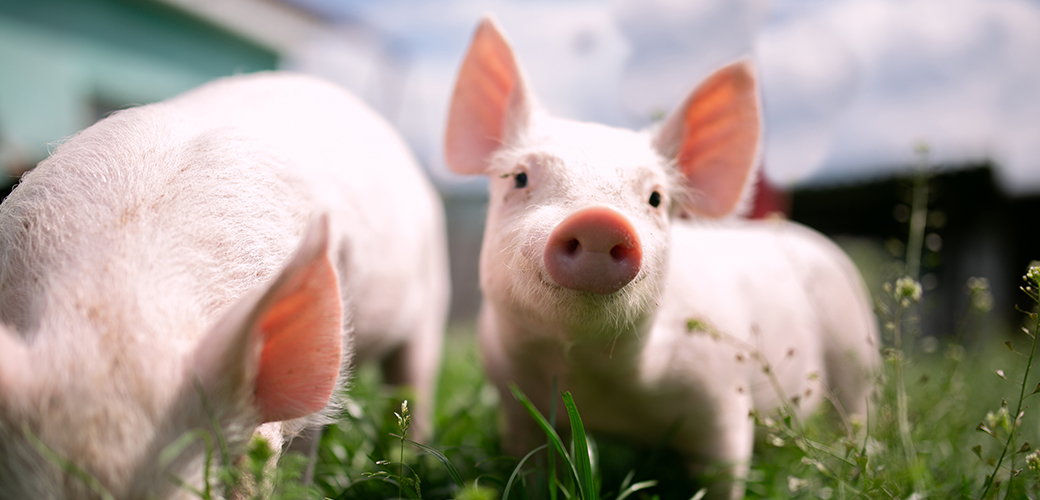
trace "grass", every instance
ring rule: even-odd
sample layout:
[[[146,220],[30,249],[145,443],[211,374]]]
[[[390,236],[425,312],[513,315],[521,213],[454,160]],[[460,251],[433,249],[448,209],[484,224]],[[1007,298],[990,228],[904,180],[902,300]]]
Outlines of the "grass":
[[[760,431],[746,483],[748,498],[891,499],[955,498],[986,499],[1040,498],[1040,452],[1029,443],[1040,444],[1040,420],[1030,407],[1040,389],[1033,371],[1040,320],[1034,308],[1023,312],[1020,332],[981,328],[993,301],[984,279],[972,278],[965,285],[972,307],[957,329],[940,338],[919,336],[922,290],[918,277],[924,260],[922,244],[927,222],[927,177],[922,173],[914,183],[907,254],[883,266],[869,266],[884,273],[872,287],[883,332],[883,367],[865,422],[850,422],[838,411],[825,409],[802,421],[784,408],[774,414],[753,414]],[[406,397],[381,385],[373,367],[359,369],[350,393],[352,401],[340,422],[324,431],[310,498],[348,499],[407,498],[478,500],[489,499],[697,499],[705,494],[697,478],[688,477],[682,458],[665,447],[638,448],[606,436],[586,435],[581,424],[581,403],[565,392],[562,399],[574,433],[571,442],[564,442],[549,423],[514,386],[512,394],[498,395],[484,377],[478,360],[473,324],[460,324],[449,330],[439,391],[434,435],[424,446],[407,439],[409,409],[401,401]],[[498,450],[497,415],[500,397],[516,397],[546,433],[546,444],[524,457],[507,457]],[[1040,303],[1040,268],[1031,268],[1022,289],[1035,304]]]
[[[747,483],[749,498],[910,498],[983,498],[1035,498],[1040,492],[1038,470],[1025,467],[1032,450],[1028,443],[1040,443],[1036,416],[1029,412],[1029,394],[1037,382],[1031,379],[1023,386],[1033,340],[1024,334],[1009,342],[1014,352],[998,337],[972,353],[955,343],[907,351],[903,375],[907,397],[906,417],[915,454],[908,459],[896,403],[894,355],[887,356],[884,377],[863,430],[850,437],[832,412],[822,412],[795,428],[781,417],[760,419],[762,434]],[[546,471],[531,467],[532,457],[519,469],[517,459],[498,452],[497,396],[482,376],[470,327],[460,327],[449,334],[445,371],[441,381],[436,433],[425,449],[401,439],[399,395],[380,385],[375,369],[361,369],[351,395],[355,402],[340,423],[327,429],[323,437],[312,498],[353,499],[388,498],[499,498],[508,487],[511,498],[549,498]],[[558,456],[575,464],[559,468],[560,498],[646,499],[659,498],[690,498],[700,491],[695,479],[685,477],[681,458],[666,449],[640,449],[601,436],[588,436],[588,453],[573,452],[568,443],[550,440]],[[1012,419],[1019,401],[1024,400],[1022,419]],[[580,400],[573,409],[572,418],[580,418]],[[986,491],[987,477],[996,477]],[[592,455],[585,465],[579,457]]]
[[[883,376],[866,423],[850,436],[833,412],[822,412],[798,425],[782,416],[758,417],[761,434],[747,483],[747,498],[1040,498],[1040,461],[1029,443],[1040,443],[1040,422],[1029,406],[1037,380],[1026,376],[1034,347],[1033,338],[1023,333],[1010,339],[998,334],[970,352],[957,343],[905,347],[901,355],[888,348]],[[425,450],[402,440],[398,420],[401,396],[380,385],[374,369],[361,369],[352,394],[355,403],[341,423],[326,429],[321,446],[314,498],[351,499],[390,498],[501,498],[508,487],[510,498],[690,499],[700,490],[695,478],[687,478],[681,458],[665,448],[641,449],[605,437],[588,435],[587,453],[581,454],[582,444],[547,441],[564,463],[553,483],[560,485],[556,495],[550,495],[544,462],[529,457],[521,468],[518,459],[498,452],[497,415],[498,397],[482,376],[471,327],[461,326],[449,333],[437,415],[437,431]],[[906,408],[899,410],[896,364],[901,361]],[[573,419],[580,418],[580,403],[566,410]],[[1035,333],[1036,317],[1030,317],[1030,330]]]
[[[922,289],[918,281],[923,259],[922,241],[926,228],[927,177],[923,173],[914,182],[907,255],[883,267],[885,274],[874,287],[884,343],[882,372],[865,422],[847,422],[838,411],[823,411],[802,422],[784,409],[773,415],[755,414],[760,435],[746,484],[748,498],[897,499],[950,498],[995,499],[1040,498],[1040,452],[1029,443],[1040,443],[1040,420],[1030,407],[1040,389],[1032,369],[1040,320],[1033,310],[1023,311],[1021,332],[979,328],[992,303],[986,280],[972,278],[966,285],[972,307],[956,331],[939,338],[919,336]],[[526,457],[508,457],[500,454],[496,422],[499,396],[527,400],[520,392],[498,396],[481,374],[472,325],[457,325],[449,332],[438,400],[435,435],[425,448],[407,442],[395,424],[394,409],[401,397],[381,387],[372,369],[361,369],[352,393],[355,403],[341,423],[328,429],[323,437],[316,483],[319,499],[401,498],[514,499],[520,498],[631,499],[697,499],[704,493],[696,478],[687,477],[682,458],[662,446],[646,449],[576,430],[571,443],[564,443],[534,407],[528,409],[546,433],[547,444]],[[1040,303],[1040,268],[1033,268],[1022,289],[1036,303]],[[563,395],[573,429],[580,429],[580,402]]]
[[[1032,366],[1036,358],[1040,318],[1035,307],[1023,313],[1022,329],[1013,336],[990,331],[986,339],[969,349],[960,343],[966,332],[949,335],[945,345],[933,337],[916,338],[921,287],[913,278],[903,277],[881,285],[877,308],[884,332],[883,368],[865,422],[847,422],[838,411],[824,409],[803,422],[782,408],[775,414],[754,414],[759,436],[746,482],[747,498],[894,499],[954,498],[987,499],[1040,498],[1040,452],[1029,443],[1040,443],[1040,421],[1031,408],[1040,387]],[[363,367],[354,374],[349,403],[338,423],[323,430],[312,486],[300,484],[309,460],[293,453],[283,456],[272,474],[267,467],[273,452],[262,439],[252,440],[244,461],[231,463],[223,444],[211,442],[208,432],[189,433],[169,448],[169,457],[198,439],[204,441],[215,470],[216,491],[185,488],[201,499],[219,498],[234,485],[246,484],[268,499],[539,499],[614,500],[699,499],[705,494],[697,477],[688,477],[682,457],[664,447],[640,448],[603,436],[584,433],[579,404],[568,392],[562,395],[572,431],[571,442],[564,442],[550,423],[556,418],[540,415],[515,386],[511,395],[499,395],[484,377],[478,357],[473,324],[461,324],[449,329],[439,389],[434,434],[426,445],[408,439],[411,415],[405,397],[381,384],[374,366]],[[507,457],[499,451],[497,417],[500,397],[516,397],[546,433],[547,443],[524,457]],[[966,285],[974,311],[960,324],[976,325],[992,303],[985,281],[973,277]],[[91,477],[35,439],[39,452],[102,498],[111,498]],[[1040,304],[1040,267],[1031,267],[1021,290],[1036,304]]]
[[[950,498],[993,499],[1040,498],[1040,452],[1029,443],[1040,443],[1040,420],[1030,406],[1038,400],[1039,378],[1031,368],[1036,358],[1040,318],[1032,311],[1023,312],[1020,332],[984,332],[989,337],[967,348],[952,334],[947,342],[915,337],[919,288],[913,280],[896,280],[881,288],[878,311],[885,328],[884,369],[866,421],[847,427],[836,411],[822,411],[803,422],[783,413],[755,416],[760,434],[746,484],[748,498],[897,499]],[[298,455],[283,455],[272,480],[264,469],[272,452],[260,439],[251,443],[244,465],[217,467],[217,484],[237,484],[245,473],[252,484],[264,484],[265,498],[284,499],[442,499],[479,500],[502,499],[698,499],[703,493],[697,478],[687,477],[682,458],[664,447],[641,448],[581,430],[580,403],[564,393],[565,409],[575,431],[571,442],[562,441],[548,421],[531,408],[532,418],[539,419],[547,437],[547,444],[526,457],[507,457],[500,452],[497,425],[499,397],[527,398],[518,391],[500,397],[484,377],[478,358],[472,324],[454,325],[446,339],[445,361],[439,388],[434,436],[424,445],[409,440],[410,411],[402,401],[406,396],[382,385],[374,367],[364,367],[356,373],[350,392],[352,401],[337,424],[327,427],[323,433],[313,486],[299,485],[307,460]],[[967,287],[980,316],[988,305],[986,284],[974,279]],[[1036,303],[1040,302],[1040,268],[1032,268],[1022,290]],[[80,477],[74,467],[52,456],[71,476]],[[215,461],[225,462],[214,443],[207,443]],[[218,492],[196,492],[197,498],[217,498]],[[54,455],[39,443],[44,456]],[[983,324],[976,317],[964,323]]]

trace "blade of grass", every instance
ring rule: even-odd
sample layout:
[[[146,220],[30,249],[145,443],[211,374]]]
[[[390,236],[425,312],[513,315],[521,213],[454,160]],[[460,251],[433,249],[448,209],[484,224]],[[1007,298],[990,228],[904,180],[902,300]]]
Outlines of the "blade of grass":
[[[202,441],[205,446],[204,472],[205,492],[199,490],[191,486],[181,478],[171,474],[170,479],[179,487],[190,491],[200,498],[210,498],[208,471],[211,467],[212,457],[214,451],[211,434],[203,429],[195,429],[184,434],[160,452],[159,463],[163,468],[167,468],[190,446],[196,441]]]
[[[528,412],[545,433],[550,443],[563,458],[569,466],[574,480],[580,483],[581,481],[577,471],[576,466],[563,445],[561,439],[556,431],[520,389],[517,385],[510,383],[510,389],[514,396]]]
[[[95,477],[72,462],[59,454],[53,450],[29,429],[28,426],[23,426],[23,433],[32,446],[47,460],[64,471],[67,474],[75,478],[90,489],[97,497],[103,500],[114,500],[114,498]]]
[[[464,488],[464,482],[459,472],[446,456],[437,450],[431,447],[414,441],[396,434],[390,433],[392,437],[398,438],[411,445],[433,456],[444,465],[455,484],[460,488]]]
[[[623,480],[620,486],[622,490],[626,489],[630,484],[634,476],[636,471],[634,470],[630,470]]]
[[[632,494],[638,491],[652,487],[656,486],[658,482],[655,480],[649,480],[633,484],[624,490],[620,493],[616,500],[623,500]]]
[[[571,425],[572,435],[572,440],[574,444],[574,457],[577,467],[579,487],[582,499],[592,499],[596,497],[594,478],[592,472],[587,440],[582,422],[572,396],[570,392],[564,392],[562,395]]]
[[[548,469],[549,479],[548,484],[549,486],[550,500],[557,500],[557,488],[556,465],[556,454],[550,450],[548,454]],[[556,376],[554,374],[551,393],[550,412],[549,422],[555,429],[556,419],[556,396],[558,389]]]
[[[566,486],[558,481],[557,481],[556,485],[559,489],[559,491],[563,493],[565,500],[570,500],[572,497],[571,493],[568,490]]]
[[[549,446],[547,443],[532,450],[522,458],[514,469],[509,478],[503,491],[502,500],[508,500],[512,485],[514,481],[519,474],[522,467],[525,462],[530,459],[533,455]]]

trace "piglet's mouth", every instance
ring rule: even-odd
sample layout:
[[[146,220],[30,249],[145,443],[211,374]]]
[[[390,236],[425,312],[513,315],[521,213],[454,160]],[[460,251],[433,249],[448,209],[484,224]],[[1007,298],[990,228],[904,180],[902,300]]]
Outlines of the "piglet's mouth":
[[[538,279],[543,287],[554,293],[573,294],[578,296],[591,298],[598,297],[607,298],[619,296],[623,294],[627,291],[637,286],[646,279],[645,273],[640,273],[633,279],[624,285],[609,293],[597,293],[589,291],[579,290],[563,286],[554,282],[543,270],[538,272]]]

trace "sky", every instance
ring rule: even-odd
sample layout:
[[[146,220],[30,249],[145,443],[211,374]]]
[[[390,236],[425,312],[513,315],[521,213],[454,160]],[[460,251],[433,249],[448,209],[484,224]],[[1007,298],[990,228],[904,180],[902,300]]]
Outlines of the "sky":
[[[557,116],[639,129],[670,113],[705,76],[721,65],[747,56],[757,65],[765,119],[763,166],[766,177],[781,187],[856,182],[906,171],[920,162],[914,149],[927,144],[930,164],[951,169],[989,160],[996,164],[999,184],[1011,195],[1040,194],[1040,1],[1036,0],[533,0],[382,0],[378,1],[292,0],[343,26],[338,35],[317,39],[287,63],[287,67],[324,74],[356,90],[395,123],[442,186],[465,189],[472,183],[447,173],[441,145],[447,108],[456,73],[480,16],[492,13],[502,26],[540,102]]]

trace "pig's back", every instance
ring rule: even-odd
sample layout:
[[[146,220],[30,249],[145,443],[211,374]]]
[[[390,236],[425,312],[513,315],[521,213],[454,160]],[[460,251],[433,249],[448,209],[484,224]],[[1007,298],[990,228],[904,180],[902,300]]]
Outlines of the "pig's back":
[[[869,387],[869,379],[877,362],[877,327],[863,282],[853,264],[834,243],[809,228],[786,221],[739,221],[680,223],[673,228],[673,243],[668,285],[662,311],[681,331],[690,319],[708,322],[704,327],[712,329],[749,348],[758,349],[775,366],[784,366],[786,370],[775,373],[791,396],[806,389],[807,374],[818,371],[830,389],[840,395],[847,410],[862,410],[859,401]],[[771,408],[777,404],[775,392],[767,382],[754,389],[756,404]],[[758,376],[753,363],[745,363],[743,368],[734,365],[735,373],[749,369]],[[820,397],[818,389],[811,399]]]
[[[416,329],[415,323],[428,314],[424,311],[443,309],[448,296],[447,258],[442,207],[432,186],[401,137],[384,119],[351,94],[323,80],[289,73],[263,73],[222,80],[181,97],[200,115],[211,117],[214,130],[227,125],[265,143],[274,157],[287,159],[289,182],[301,182],[313,204],[332,213],[332,234],[340,239],[337,258],[340,267],[343,291],[350,305],[358,335],[356,348],[361,359],[382,354]],[[207,113],[206,109],[219,108],[228,110],[223,113]]]

